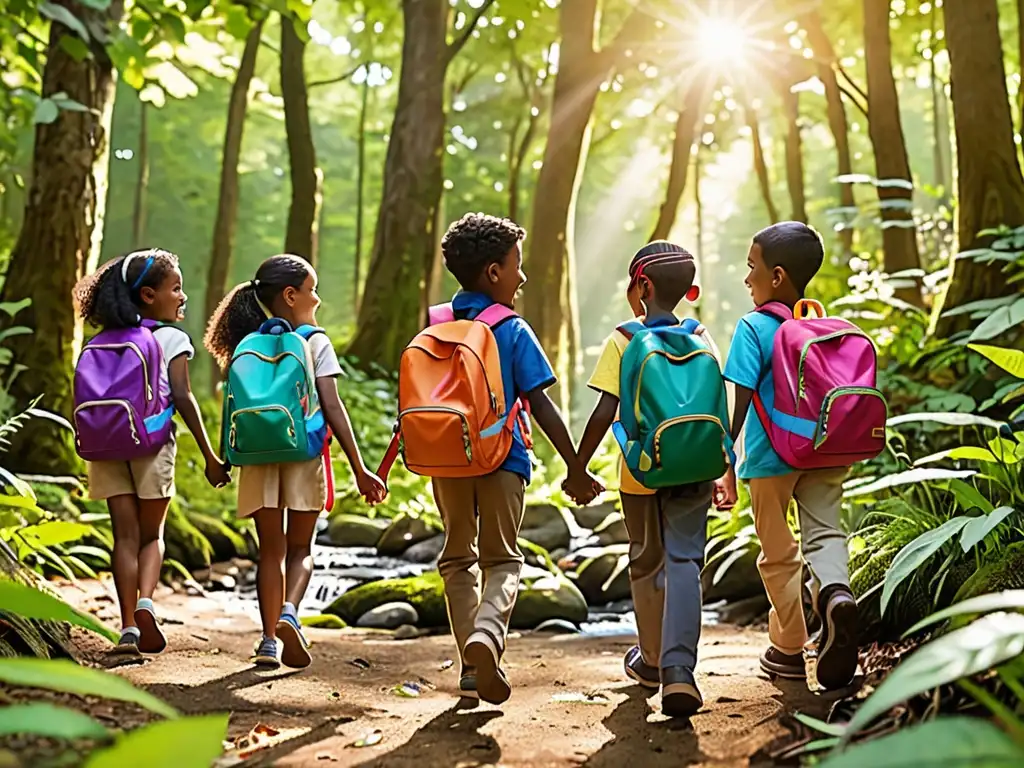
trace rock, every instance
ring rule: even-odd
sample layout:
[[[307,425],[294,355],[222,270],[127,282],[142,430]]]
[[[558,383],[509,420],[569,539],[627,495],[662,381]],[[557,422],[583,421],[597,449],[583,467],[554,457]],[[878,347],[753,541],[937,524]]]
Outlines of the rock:
[[[770,605],[766,594],[762,592],[762,594],[726,604],[717,611],[719,621],[723,623],[735,624],[741,626],[747,626],[761,619],[766,618]]]
[[[389,526],[389,522],[385,519],[364,517],[362,516],[343,513],[334,515],[329,519],[327,537],[332,545],[346,547],[375,547]]]
[[[413,563],[428,563],[435,562],[439,557],[444,546],[445,540],[445,534],[440,534],[420,542],[410,547],[402,554],[402,558]]]
[[[343,629],[348,626],[343,620],[336,616],[327,614],[320,614],[322,615],[301,617],[300,622],[303,626],[326,629]]]
[[[380,538],[377,544],[378,554],[385,556],[399,556],[410,547],[435,536],[439,531],[420,516],[415,518],[405,515],[401,515],[394,520]]]
[[[237,580],[234,576],[226,574],[213,574],[210,579],[210,587],[211,591],[223,591],[230,592],[235,590],[237,586]]]
[[[357,620],[356,625],[361,628],[388,629],[396,629],[404,625],[416,625],[419,621],[418,613],[412,605],[404,602],[390,602],[375,607],[367,611]]]
[[[549,551],[555,549],[566,548],[570,545],[571,535],[569,525],[565,518],[566,513],[559,508],[549,504],[527,505],[519,536]]]
[[[561,619],[551,619],[543,622],[535,628],[534,632],[548,632],[556,634],[577,634],[581,631],[576,625]]]
[[[627,544],[629,540],[624,518],[621,513],[617,512],[607,516],[594,530],[600,544],[604,546],[623,544]]]
[[[395,640],[407,640],[417,638],[425,634],[425,631],[419,629],[412,625],[406,624],[397,628],[394,633],[393,636]]]
[[[536,579],[523,578],[520,583],[520,589],[510,623],[511,629],[533,629],[550,620],[562,620],[578,626],[587,619],[587,607],[586,600],[575,585],[563,575],[547,572]]]
[[[624,544],[609,545],[598,554],[584,561],[576,574],[576,583],[589,605],[602,606],[612,602],[630,597],[630,591],[628,575],[628,545]]]
[[[725,563],[725,559],[720,559],[705,568],[701,574],[701,581],[704,603],[723,601],[734,602],[766,594],[757,567],[757,561],[760,551],[759,547],[753,547],[737,560],[731,564],[717,584],[713,584],[715,576],[721,566]]]
[[[618,514],[615,501],[606,501],[585,507],[572,508],[571,513],[574,517],[578,525],[586,529],[596,529],[609,515]]]

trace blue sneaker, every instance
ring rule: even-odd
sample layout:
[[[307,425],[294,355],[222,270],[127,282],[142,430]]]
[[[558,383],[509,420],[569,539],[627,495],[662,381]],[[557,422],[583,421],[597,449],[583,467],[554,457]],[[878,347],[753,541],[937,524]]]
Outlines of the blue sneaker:
[[[660,674],[658,669],[650,666],[644,662],[639,646],[634,646],[626,652],[624,659],[624,670],[627,676],[645,688],[656,690],[661,684]]]
[[[283,650],[281,656],[281,663],[290,668],[305,668],[311,664],[312,659],[309,649],[311,645],[302,632],[301,625],[296,617],[289,613],[282,613],[276,628],[277,634],[283,645]]]
[[[278,641],[274,638],[263,636],[261,640],[257,646],[252,661],[259,667],[263,667],[273,669],[278,669],[281,665],[281,661],[279,657],[279,646]]]

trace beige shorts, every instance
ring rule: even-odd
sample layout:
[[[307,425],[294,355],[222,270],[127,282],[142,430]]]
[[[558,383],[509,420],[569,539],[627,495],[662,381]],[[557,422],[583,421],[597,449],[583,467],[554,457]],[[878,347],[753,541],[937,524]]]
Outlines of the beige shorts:
[[[87,462],[89,493],[92,500],[103,500],[122,495],[134,495],[141,499],[169,499],[175,495],[175,475],[176,439],[172,432],[170,441],[155,455],[126,462],[109,461]]]
[[[327,486],[323,460],[319,458],[311,461],[241,467],[238,483],[238,517],[248,517],[261,508],[285,508],[296,511],[319,511],[324,508],[327,498]]]

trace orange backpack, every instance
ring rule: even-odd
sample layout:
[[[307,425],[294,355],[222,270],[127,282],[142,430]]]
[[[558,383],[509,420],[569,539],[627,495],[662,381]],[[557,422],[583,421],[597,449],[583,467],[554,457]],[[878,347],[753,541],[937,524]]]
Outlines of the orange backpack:
[[[499,323],[516,316],[511,309],[494,303],[471,320],[456,320],[451,304],[430,308],[430,325],[416,336],[402,353],[399,370],[399,412],[393,439],[378,474],[385,479],[397,454],[401,453],[406,467],[415,474],[446,478],[483,476],[498,470],[511,450],[516,420],[521,418],[524,440],[529,448],[529,425],[522,400],[517,400],[506,409],[498,347],[491,329]]]

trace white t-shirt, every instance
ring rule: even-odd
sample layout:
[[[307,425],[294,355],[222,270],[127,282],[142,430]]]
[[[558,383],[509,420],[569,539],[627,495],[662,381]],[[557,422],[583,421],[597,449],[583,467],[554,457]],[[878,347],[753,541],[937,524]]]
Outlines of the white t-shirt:
[[[196,350],[188,334],[180,328],[170,325],[157,327],[152,333],[162,349],[165,366],[169,367],[170,362],[181,355],[187,355],[188,360],[193,359]]]
[[[308,340],[314,363],[314,374],[315,378],[326,377],[337,377],[342,375],[343,371],[332,343],[326,333],[317,333],[311,336]]]

